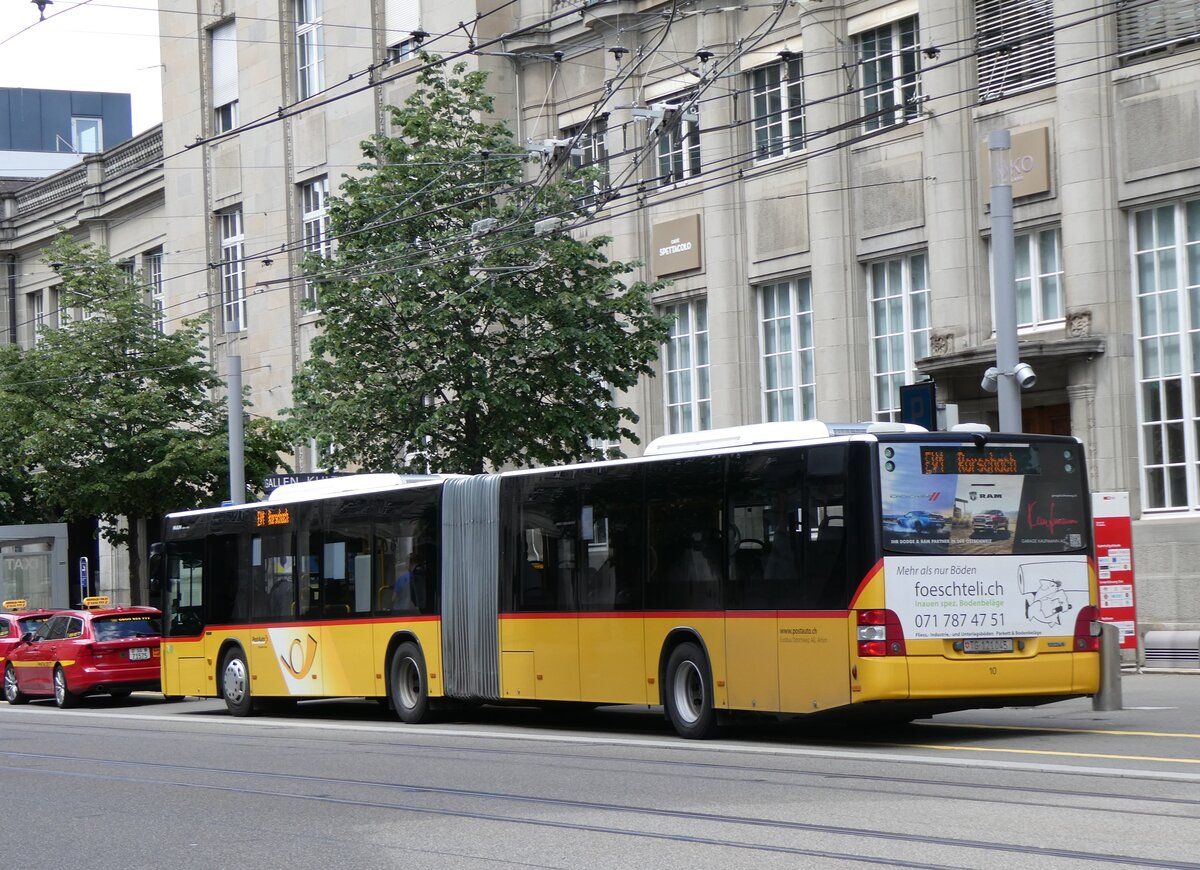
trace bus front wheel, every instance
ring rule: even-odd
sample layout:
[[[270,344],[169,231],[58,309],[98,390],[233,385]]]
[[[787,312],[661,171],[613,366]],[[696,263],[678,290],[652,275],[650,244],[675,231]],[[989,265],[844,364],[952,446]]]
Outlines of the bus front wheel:
[[[393,707],[400,720],[407,724],[418,724],[427,720],[430,713],[430,703],[428,692],[427,672],[423,655],[418,645],[407,640],[397,648],[391,660],[389,668],[389,685]]]
[[[696,643],[686,642],[673,649],[667,665],[664,701],[668,717],[679,736],[691,739],[705,739],[715,735],[717,723],[713,702],[711,670],[703,650]]]
[[[242,717],[253,715],[254,707],[251,694],[249,671],[245,655],[239,648],[232,648],[225,654],[221,670],[221,690],[222,696],[231,715]]]

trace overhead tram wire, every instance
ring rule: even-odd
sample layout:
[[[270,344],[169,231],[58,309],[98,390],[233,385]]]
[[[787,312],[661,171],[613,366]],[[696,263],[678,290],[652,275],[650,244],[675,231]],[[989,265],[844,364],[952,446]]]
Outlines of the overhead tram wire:
[[[654,201],[645,203],[645,206],[672,202],[693,195],[699,191],[712,189],[734,181],[737,177],[719,180],[702,186],[690,185],[683,191],[664,190],[662,195],[652,191],[648,194]],[[807,151],[797,155],[795,160],[783,160],[778,166],[764,167],[760,174],[765,175],[789,169],[802,160],[828,153],[841,147],[846,147],[849,143],[840,143],[817,152]],[[626,211],[615,212],[610,210],[601,217],[578,221],[574,225],[564,226],[564,230],[579,229],[629,212]],[[248,262],[278,251],[278,245],[256,254],[244,255],[239,262]],[[170,280],[208,272],[210,267],[204,267],[189,273],[171,276]],[[1114,56],[1119,52],[1115,51],[1100,56],[1082,60],[1076,63],[1088,63]],[[1096,73],[1090,73],[1068,81],[1080,80],[1095,75],[1105,74],[1110,70],[1102,70]],[[959,62],[978,55],[978,51],[955,59],[949,62]],[[297,280],[303,280],[303,276],[296,276],[285,279],[281,279],[281,283],[290,283]],[[198,294],[193,298],[205,298],[213,296],[212,292],[207,290]],[[888,127],[872,132],[872,136],[889,132],[895,127]],[[964,109],[974,108],[981,104],[977,102],[960,107]],[[194,300],[189,299],[184,302],[172,304],[171,308],[190,303]],[[1108,12],[1093,16],[1086,20],[1094,20],[1112,12]],[[1167,69],[1188,65],[1185,60]],[[959,94],[968,92],[974,88],[966,88],[954,93]],[[728,127],[739,126],[748,122],[739,122]],[[854,140],[859,142],[871,137],[867,136]],[[950,94],[930,98],[943,99]],[[1142,5],[1150,0],[1141,0],[1138,5]],[[853,123],[861,123],[861,118],[856,118]],[[712,175],[706,170],[701,175]],[[28,325],[29,320],[20,325]],[[178,318],[171,318],[171,323]],[[634,208],[645,207],[640,205]],[[1073,22],[1077,24],[1084,22]]]

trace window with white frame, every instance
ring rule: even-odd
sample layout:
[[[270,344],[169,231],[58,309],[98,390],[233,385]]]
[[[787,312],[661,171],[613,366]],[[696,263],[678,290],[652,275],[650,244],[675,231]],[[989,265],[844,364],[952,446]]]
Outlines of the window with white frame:
[[[872,399],[874,418],[880,421],[897,421],[900,409],[900,387],[923,379],[915,370],[915,360],[929,355],[930,341],[930,288],[928,283],[926,254],[919,253],[867,265],[867,269],[871,336]]]
[[[165,301],[163,283],[163,253],[160,248],[146,253],[143,258],[148,286],[147,288],[151,305],[154,311],[154,326],[161,332],[165,332]]]
[[[225,333],[238,332],[246,329],[246,312],[243,217],[240,206],[218,213],[221,258],[220,263],[221,296],[223,325]]]
[[[803,72],[801,55],[790,55],[780,61],[751,70],[751,116],[756,160],[762,160],[802,151],[805,146],[805,111],[803,95]]]
[[[920,52],[918,18],[913,16],[856,34],[855,41],[858,62],[863,121],[866,130],[885,128],[915,120],[920,115]]]
[[[1054,13],[1052,0],[976,0],[977,59],[979,96],[981,101],[995,100],[1017,93],[1053,84],[1055,80],[1054,47]]]
[[[1120,3],[1115,8],[1118,56],[1123,64],[1148,56],[1169,51],[1177,46],[1200,42],[1200,6],[1193,0],[1151,0],[1151,2]]]
[[[324,90],[324,47],[322,18],[323,14],[322,0],[295,0],[298,90],[300,99],[305,99]]]
[[[586,207],[594,204],[609,183],[609,173],[607,143],[607,117],[600,117],[586,123],[565,128],[562,133],[562,138],[574,143],[570,160],[572,167],[576,170],[588,169],[598,171],[598,176],[592,182],[593,196],[584,197],[582,204]]]
[[[1137,210],[1131,217],[1134,246],[1133,276],[1136,300],[1138,396],[1143,508],[1148,511],[1171,510],[1200,510],[1200,199]]]
[[[41,340],[40,331],[46,324],[46,316],[45,291],[35,291],[29,295],[31,317],[30,317],[33,334],[33,342],[36,346]]]
[[[665,349],[667,430],[669,434],[711,429],[712,424],[707,311],[707,300],[700,299],[666,306],[663,313],[674,317]]]
[[[663,185],[668,185],[700,175],[701,168],[700,132],[698,108],[695,92],[675,96],[662,101],[667,107],[657,144],[658,164],[658,182]]]
[[[588,439],[589,447],[600,452],[606,457],[619,455],[621,444],[620,437],[610,438],[600,438],[592,437]],[[605,383],[609,396],[609,407],[614,408],[618,407],[618,398],[616,388],[610,384]]]
[[[1063,275],[1060,252],[1060,231],[1056,228],[1015,235],[1014,241],[1014,277],[1018,327],[1036,327],[1051,323],[1062,323],[1064,315]]]
[[[218,133],[228,132],[239,125],[238,111],[239,97],[236,22],[231,20],[220,24],[210,30],[212,87],[212,103],[214,107],[214,131]]]
[[[332,244],[328,232],[329,218],[326,206],[328,195],[328,179],[324,177],[301,184],[301,219],[305,253],[315,254],[323,258],[328,258],[332,253]],[[306,278],[304,289],[304,300],[315,304],[318,300],[315,283]]]
[[[75,153],[88,154],[100,153],[103,149],[102,118],[72,117],[72,147]]]
[[[768,422],[814,419],[816,412],[814,347],[811,278],[806,277],[760,286],[758,290],[761,329],[763,404],[763,419]]]
[[[425,35],[420,29],[421,9],[420,0],[384,0],[383,18],[384,30],[384,43],[387,48],[387,59],[389,63],[401,62],[415,57]]]

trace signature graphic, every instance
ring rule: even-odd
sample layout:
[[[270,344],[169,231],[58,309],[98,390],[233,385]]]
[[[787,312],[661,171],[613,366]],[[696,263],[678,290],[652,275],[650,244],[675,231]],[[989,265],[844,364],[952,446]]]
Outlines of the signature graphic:
[[[1031,502],[1027,507],[1027,521],[1030,528],[1044,528],[1048,533],[1053,535],[1059,527],[1067,527],[1079,525],[1080,521],[1075,518],[1055,516],[1056,503],[1052,498],[1049,503],[1049,511],[1047,515],[1038,515],[1037,509],[1040,503],[1036,501]]]
[[[318,642],[313,636],[307,634],[307,643],[302,642],[300,638],[294,638],[288,648],[286,655],[280,655],[280,661],[284,668],[296,678],[302,678],[308,674],[315,660]]]

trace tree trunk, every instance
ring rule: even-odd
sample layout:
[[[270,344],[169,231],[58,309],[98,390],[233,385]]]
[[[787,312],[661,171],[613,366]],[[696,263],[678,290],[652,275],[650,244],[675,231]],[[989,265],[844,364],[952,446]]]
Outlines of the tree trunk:
[[[144,593],[141,568],[142,562],[141,553],[140,518],[134,517],[127,517],[128,531],[128,576],[131,605],[141,605],[145,603],[147,597]]]

